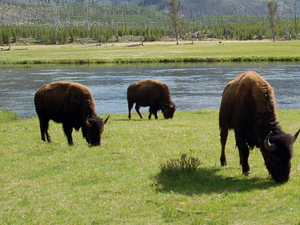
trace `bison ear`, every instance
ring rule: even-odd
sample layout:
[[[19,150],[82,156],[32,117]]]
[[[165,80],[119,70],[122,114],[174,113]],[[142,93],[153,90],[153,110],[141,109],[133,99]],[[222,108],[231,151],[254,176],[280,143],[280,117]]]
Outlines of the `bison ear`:
[[[92,127],[92,123],[91,125],[88,120],[89,116],[88,115],[85,121],[85,125],[89,128]]]
[[[271,143],[270,142],[270,138],[273,133],[274,132],[270,131],[264,141],[264,146],[267,150],[272,151],[274,151],[276,149],[276,145]]]
[[[300,128],[294,136],[294,142],[295,142],[299,134],[300,130]]]
[[[104,122],[104,124],[106,124],[110,116],[110,114]]]

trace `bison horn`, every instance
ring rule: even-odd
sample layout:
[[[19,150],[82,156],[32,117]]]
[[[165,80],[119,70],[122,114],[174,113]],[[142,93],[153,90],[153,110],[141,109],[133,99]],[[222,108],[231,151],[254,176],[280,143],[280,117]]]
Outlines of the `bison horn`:
[[[91,126],[92,128],[92,124],[89,123],[88,118],[90,116],[87,116],[87,119],[85,121],[85,125],[90,128]]]
[[[107,118],[106,120],[105,118],[104,124],[106,124],[110,116],[110,114]]]
[[[274,132],[270,131],[264,141],[264,147],[268,150],[270,151],[274,151],[276,149],[276,145],[275,144],[271,144],[270,142],[270,138],[273,133]]]
[[[295,142],[299,134],[300,130],[300,128],[294,136],[294,142]]]

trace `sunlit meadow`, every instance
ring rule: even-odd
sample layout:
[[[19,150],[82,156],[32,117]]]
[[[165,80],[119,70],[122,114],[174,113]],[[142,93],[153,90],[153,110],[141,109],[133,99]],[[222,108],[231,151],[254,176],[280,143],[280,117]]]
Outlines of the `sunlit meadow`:
[[[199,111],[178,111],[172,120],[166,120],[159,114],[160,120],[140,120],[135,112],[132,121],[128,120],[126,114],[112,114],[103,134],[102,146],[90,148],[79,132],[73,131],[74,146],[69,147],[60,124],[50,123],[49,131],[54,142],[47,143],[40,140],[39,126],[37,118],[27,119],[18,119],[15,115],[5,111],[0,112],[0,186],[0,224],[169,224],[300,224],[300,162],[299,139],[294,145],[295,152],[292,162],[291,178],[287,183],[279,185],[269,178],[261,153],[255,148],[250,155],[251,177],[241,175],[238,152],[235,146],[233,131],[230,134],[226,150],[229,168],[221,167],[219,162],[220,152],[218,121],[218,110],[201,110]],[[200,159],[202,163],[195,171],[185,172],[169,175],[161,172],[160,165],[170,160],[180,158],[182,154]],[[279,110],[279,121],[286,132],[294,134],[300,127],[300,110]]]
[[[145,42],[144,46],[132,47],[126,47],[129,45],[141,43],[111,43],[100,46],[72,44],[60,45],[30,45],[26,46],[18,45],[12,45],[11,51],[0,51],[0,64],[55,64],[110,63],[125,63],[144,62],[148,63],[159,62],[190,62],[239,61],[300,61],[299,51],[300,49],[299,41],[283,41],[273,42],[269,40],[259,41],[224,41],[220,44],[217,39],[212,41],[195,41],[191,45],[191,41],[181,42],[178,46],[175,42]]]

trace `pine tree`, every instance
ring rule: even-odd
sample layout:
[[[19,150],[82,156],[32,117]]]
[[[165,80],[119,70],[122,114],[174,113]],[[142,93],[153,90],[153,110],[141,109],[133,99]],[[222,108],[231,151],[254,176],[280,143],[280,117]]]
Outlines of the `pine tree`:
[[[9,45],[9,49],[10,51],[10,47],[11,39],[12,35],[10,30],[8,27],[6,30],[5,28],[2,32],[2,42],[7,45]]]

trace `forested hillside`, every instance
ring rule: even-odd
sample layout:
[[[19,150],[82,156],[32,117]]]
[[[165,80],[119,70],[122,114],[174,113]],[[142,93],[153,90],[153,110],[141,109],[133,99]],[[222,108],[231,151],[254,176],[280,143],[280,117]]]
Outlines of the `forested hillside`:
[[[263,15],[267,13],[267,5],[270,0],[177,0],[181,4],[182,14],[187,18],[191,18],[207,16],[232,15],[245,15],[250,16],[259,15]],[[150,7],[155,10],[165,13],[168,11],[170,0],[2,0],[0,2],[5,3],[14,3],[26,5],[30,4],[33,5],[46,5],[44,4],[53,5],[57,4],[64,5],[82,5],[105,6],[145,6]],[[275,1],[278,5],[278,11],[281,16],[288,14],[293,15],[294,13],[298,14],[298,8],[300,4],[300,0],[277,0]]]
[[[148,7],[128,6],[98,6],[84,5],[86,6],[78,5],[26,5],[2,4],[0,7],[0,25],[31,25],[56,26],[60,27],[65,26],[88,26],[86,27],[95,26],[134,26],[138,25],[143,27],[147,26],[151,26],[154,24],[161,26],[167,24],[168,16],[162,14]]]
[[[203,17],[208,16],[231,15],[244,15],[248,16],[263,15],[267,14],[268,9],[267,7],[269,0],[180,0],[182,14],[187,18]],[[299,4],[300,5],[299,0],[276,0],[278,7],[278,13],[282,16],[288,14],[292,16],[295,10],[297,14]],[[161,11],[166,11],[168,8],[168,0],[144,0],[138,5],[148,6]]]
[[[170,17],[158,10],[154,10],[154,5],[163,2],[160,0],[144,0],[143,4],[154,4],[150,7],[142,6],[105,6],[100,4],[112,2],[116,5],[127,2],[132,4],[136,4],[137,0],[129,1],[107,1],[87,0],[83,1],[77,0],[4,0],[0,1],[0,40],[0,44],[6,44],[17,41],[30,42],[42,44],[71,43],[79,40],[83,44],[82,38],[94,42],[115,42],[129,40],[150,41],[172,39],[173,37],[170,31]],[[202,16],[191,19],[185,19],[187,25],[184,30],[179,37],[184,40],[202,40],[215,38],[229,40],[248,40],[270,38],[271,32],[267,14],[254,16],[252,15],[234,15]],[[291,6],[288,14],[277,13],[276,17],[280,20],[275,29],[277,39],[298,39],[299,34],[297,9],[298,5],[295,0],[290,0]],[[215,0],[206,1],[200,0],[197,3],[205,3],[207,7],[210,2],[214,2]],[[192,0],[181,0],[182,7],[187,2],[197,2]],[[255,4],[260,4],[265,0],[257,0]],[[165,8],[168,3],[164,0]],[[126,36],[128,39],[121,39]],[[222,1],[218,1],[220,6]],[[241,0],[240,3],[245,2]]]

